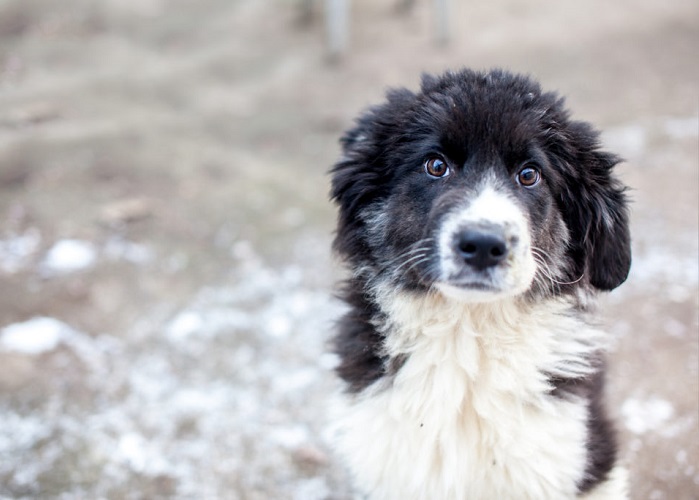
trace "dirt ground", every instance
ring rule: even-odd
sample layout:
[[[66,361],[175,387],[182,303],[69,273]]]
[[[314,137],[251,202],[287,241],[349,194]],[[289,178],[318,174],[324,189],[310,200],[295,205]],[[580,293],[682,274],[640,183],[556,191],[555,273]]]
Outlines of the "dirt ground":
[[[379,101],[388,86],[417,87],[421,71],[500,66],[534,75],[547,88],[563,92],[574,114],[601,127],[606,146],[627,158],[619,172],[632,188],[634,253],[632,276],[622,288],[601,298],[604,321],[615,341],[609,365],[610,407],[617,419],[635,499],[699,499],[699,240],[699,3],[693,0],[454,2],[452,43],[443,48],[434,43],[432,1],[417,1],[410,12],[397,11],[398,0],[353,1],[350,53],[337,65],[328,64],[319,1],[312,18],[302,19],[299,0],[5,0],[0,2],[0,437],[0,498],[134,498],[343,499],[353,497],[344,469],[329,450],[326,411],[337,384],[331,372],[336,360],[324,350],[341,306],[331,296],[341,272],[329,253],[335,211],[327,199],[327,170],[338,154],[337,138],[361,108]]]

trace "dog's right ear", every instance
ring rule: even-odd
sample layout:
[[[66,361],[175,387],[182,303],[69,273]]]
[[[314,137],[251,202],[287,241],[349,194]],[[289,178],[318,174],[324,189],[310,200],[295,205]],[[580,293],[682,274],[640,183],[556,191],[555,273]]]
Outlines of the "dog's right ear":
[[[357,153],[363,157],[368,151],[366,146],[372,146],[385,141],[395,140],[397,131],[400,127],[404,113],[413,105],[415,98],[415,94],[407,89],[403,88],[389,89],[386,94],[386,102],[380,105],[371,107],[363,112],[356,120],[356,126],[347,131],[340,140],[342,148],[343,157],[333,170],[337,168],[344,158],[348,158]]]
[[[342,254],[349,255],[361,252],[364,239],[358,234],[364,225],[358,212],[364,207],[386,196],[388,187],[388,180],[392,174],[392,170],[385,157],[405,135],[401,133],[407,110],[414,104],[415,94],[406,89],[388,90],[386,103],[370,108],[357,119],[355,127],[346,132],[340,141],[342,148],[342,156],[330,171],[331,177],[331,197],[339,206],[339,213],[337,234],[334,247]]]

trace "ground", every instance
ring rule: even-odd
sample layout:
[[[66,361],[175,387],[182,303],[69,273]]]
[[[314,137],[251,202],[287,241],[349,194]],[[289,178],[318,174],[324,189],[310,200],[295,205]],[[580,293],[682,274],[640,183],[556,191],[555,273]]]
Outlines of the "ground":
[[[418,86],[421,71],[500,66],[531,74],[566,96],[575,115],[602,128],[604,145],[626,157],[619,174],[631,186],[634,258],[631,277],[623,287],[601,298],[603,321],[615,341],[609,363],[610,410],[617,418],[625,459],[631,469],[633,499],[691,499],[699,496],[698,216],[699,212],[698,90],[699,3],[692,0],[455,2],[450,45],[436,45],[430,1],[416,2],[411,11],[399,12],[397,0],[353,1],[350,51],[340,62],[328,63],[319,3],[310,17],[301,16],[301,0],[63,0],[6,0],[0,3],[0,369],[0,496],[15,498],[128,498],[351,499],[347,476],[328,446],[327,407],[338,386],[325,344],[342,309],[331,292],[342,271],[329,252],[335,212],[327,197],[328,169],[338,154],[337,138],[361,108],[379,101],[388,85]]]

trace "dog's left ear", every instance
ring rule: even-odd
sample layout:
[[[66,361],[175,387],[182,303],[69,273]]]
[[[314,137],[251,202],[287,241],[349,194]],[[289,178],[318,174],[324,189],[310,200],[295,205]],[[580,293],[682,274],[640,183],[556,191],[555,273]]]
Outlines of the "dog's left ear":
[[[607,184],[594,186],[591,194],[594,216],[584,240],[586,249],[587,261],[587,271],[590,283],[597,288],[603,290],[611,290],[622,284],[627,278],[631,263],[631,248],[626,201],[624,189],[616,179],[611,178]]]
[[[591,285],[601,290],[611,290],[622,284],[627,278],[631,263],[631,247],[628,220],[626,189],[613,174],[613,167],[620,162],[620,157],[598,150],[597,133],[584,123],[574,122],[566,135],[567,150],[565,156],[569,178],[561,195],[561,206],[572,237],[571,252],[580,273],[585,275]]]

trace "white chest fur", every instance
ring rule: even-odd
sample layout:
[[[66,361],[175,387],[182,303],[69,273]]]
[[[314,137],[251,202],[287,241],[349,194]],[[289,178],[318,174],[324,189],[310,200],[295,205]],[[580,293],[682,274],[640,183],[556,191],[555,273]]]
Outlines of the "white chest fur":
[[[436,294],[424,297],[394,295],[381,301],[392,323],[387,327],[386,353],[393,358],[402,357],[406,360],[392,381],[378,382],[350,401],[341,424],[339,447],[345,454],[360,486],[375,500],[410,499],[440,500],[479,499],[574,499],[577,485],[585,469],[585,450],[587,405],[584,400],[552,398],[548,393],[547,374],[580,376],[593,370],[588,361],[592,352],[601,349],[602,335],[575,316],[564,302],[552,302],[526,309],[512,301],[470,306],[451,302]]]

